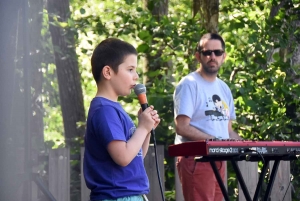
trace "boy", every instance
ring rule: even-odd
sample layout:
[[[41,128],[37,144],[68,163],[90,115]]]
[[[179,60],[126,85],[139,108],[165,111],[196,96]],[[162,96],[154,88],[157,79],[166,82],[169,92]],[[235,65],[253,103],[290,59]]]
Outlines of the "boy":
[[[137,53],[135,48],[128,43],[114,38],[110,38],[101,42],[94,50],[91,60],[92,70],[93,76],[97,84],[97,92],[96,96],[91,102],[87,120],[87,128],[85,138],[84,175],[87,186],[91,191],[90,197],[90,201],[143,201],[142,195],[149,193],[149,184],[145,169],[143,164],[143,160],[148,150],[150,138],[150,131],[158,125],[160,120],[156,110],[151,106],[144,111],[139,110],[138,117],[138,126],[136,127],[129,116],[117,101],[119,96],[127,96],[135,86],[139,77],[136,71],[137,65]]]

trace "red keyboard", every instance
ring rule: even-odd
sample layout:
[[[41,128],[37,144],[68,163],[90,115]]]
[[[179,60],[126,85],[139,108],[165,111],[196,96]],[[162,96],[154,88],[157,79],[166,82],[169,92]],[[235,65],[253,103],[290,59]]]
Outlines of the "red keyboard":
[[[170,156],[231,156],[244,154],[251,155],[273,156],[288,155],[296,155],[300,154],[300,142],[288,141],[265,141],[229,140],[203,140],[199,141],[187,142],[181,144],[171,145],[167,148]]]

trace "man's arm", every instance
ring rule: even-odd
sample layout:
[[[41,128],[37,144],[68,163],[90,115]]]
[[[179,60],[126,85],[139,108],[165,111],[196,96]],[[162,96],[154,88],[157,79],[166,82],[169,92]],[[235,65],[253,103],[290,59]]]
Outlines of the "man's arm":
[[[192,141],[203,140],[207,139],[211,139],[215,138],[215,137],[205,133],[194,127],[190,125],[190,118],[184,115],[178,115],[175,120],[175,125],[176,133]]]
[[[233,132],[232,126],[232,122],[233,121],[229,120],[228,127],[229,136],[231,139],[235,139],[242,140],[242,139],[234,130]]]

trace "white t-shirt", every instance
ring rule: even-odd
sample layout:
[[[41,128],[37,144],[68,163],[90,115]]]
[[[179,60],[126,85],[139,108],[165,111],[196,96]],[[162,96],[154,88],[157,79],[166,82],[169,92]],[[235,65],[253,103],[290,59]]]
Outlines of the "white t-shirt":
[[[236,118],[233,99],[232,94],[229,88],[226,83],[218,78],[213,82],[209,82],[202,78],[202,76],[197,72],[192,72],[181,80],[176,88],[174,92],[173,98],[174,102],[174,110],[175,118],[179,115],[185,115],[191,118],[190,124],[203,132],[221,139],[225,139],[229,138],[228,127],[228,121]],[[189,140],[177,134],[176,135],[175,140],[175,144],[189,141]]]

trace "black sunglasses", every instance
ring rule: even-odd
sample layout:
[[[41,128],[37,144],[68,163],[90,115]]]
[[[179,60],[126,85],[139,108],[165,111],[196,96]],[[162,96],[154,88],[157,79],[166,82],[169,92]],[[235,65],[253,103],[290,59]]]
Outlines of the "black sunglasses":
[[[216,55],[214,56],[219,56],[223,55],[224,51],[222,50],[207,50],[205,51],[201,51],[202,55],[207,56],[211,56],[212,52]]]

